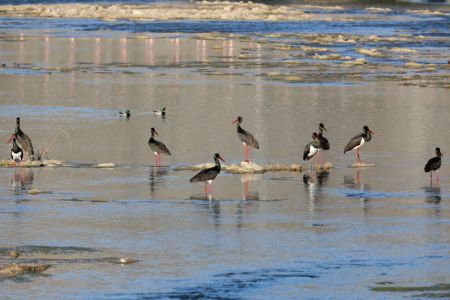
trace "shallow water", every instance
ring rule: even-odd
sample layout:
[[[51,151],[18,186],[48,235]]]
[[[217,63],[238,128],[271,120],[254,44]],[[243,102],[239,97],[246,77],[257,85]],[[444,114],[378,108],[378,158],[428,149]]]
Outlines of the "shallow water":
[[[105,31],[97,31],[106,23],[98,21],[53,20],[43,25],[37,19],[20,20],[4,27],[0,40],[0,79],[0,139],[6,141],[13,130],[15,117],[22,116],[22,128],[32,139],[36,148],[47,148],[49,157],[70,163],[71,167],[0,170],[0,266],[13,262],[5,254],[15,247],[22,254],[17,262],[53,264],[43,275],[0,278],[2,298],[200,299],[389,298],[420,297],[421,293],[448,293],[448,288],[435,291],[434,285],[449,284],[450,175],[444,158],[439,184],[431,186],[422,166],[439,145],[445,155],[449,150],[447,117],[449,90],[442,83],[448,80],[448,39],[431,30],[424,41],[401,41],[401,46],[419,51],[410,57],[366,58],[371,64],[343,69],[334,62],[310,62],[310,57],[298,58],[297,65],[282,64],[285,59],[293,59],[290,52],[274,49],[272,45],[321,46],[300,36],[276,35],[278,28],[234,36],[228,32],[243,32],[239,22],[221,23],[236,29],[211,36],[191,34],[207,27],[203,22],[182,22],[176,31],[169,28],[178,22],[162,22],[164,33],[147,33],[152,24],[142,24],[144,33],[134,33],[130,22],[108,25]],[[250,130],[260,142],[261,150],[250,150],[250,158],[258,164],[300,162],[304,146],[321,121],[327,126],[331,149],[325,156],[336,167],[328,172],[282,172],[240,175],[223,173],[213,182],[212,198],[204,197],[201,184],[191,185],[189,180],[196,172],[174,170],[178,166],[209,162],[217,151],[231,164],[242,161],[242,146],[231,123],[238,114],[244,116],[243,128]],[[374,168],[352,169],[353,153],[342,154],[343,146],[367,123],[376,133],[372,141],[362,147],[362,160],[376,164]],[[153,126],[174,155],[162,158],[162,167],[156,167],[147,142]],[[380,33],[370,23],[351,32],[365,38],[370,34],[395,35],[406,30],[402,21]],[[436,69],[429,73],[398,67],[408,60],[436,63]],[[355,44],[321,45],[356,59],[363,56],[354,52]],[[291,34],[308,33],[315,23],[297,25]],[[315,31],[321,33],[342,33],[330,23]],[[130,107],[132,115],[129,120],[118,117],[117,111]],[[166,106],[168,115],[164,120],[150,112]],[[364,42],[363,47],[393,46],[388,42]],[[93,163],[116,163],[113,169],[92,168]],[[139,262],[127,265],[116,263],[121,256],[135,259]],[[7,160],[10,147],[0,146],[0,157]],[[398,292],[397,287],[432,287]],[[185,26],[199,29],[172,34]],[[280,80],[280,76],[302,76],[294,80]],[[34,195],[27,193],[33,188],[46,193]],[[417,81],[402,77],[423,74]],[[80,29],[85,21],[94,27]],[[378,78],[380,74],[392,76],[387,80]],[[435,23],[435,30],[447,32]],[[3,18],[2,27],[12,19]],[[252,58],[238,57],[249,52]]]

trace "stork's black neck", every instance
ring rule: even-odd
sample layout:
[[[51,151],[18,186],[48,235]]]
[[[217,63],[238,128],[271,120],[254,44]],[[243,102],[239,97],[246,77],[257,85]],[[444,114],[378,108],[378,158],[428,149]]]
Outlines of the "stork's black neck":
[[[319,129],[320,133],[322,133],[323,135],[325,128],[324,130],[324,126],[321,122],[319,125]]]
[[[20,122],[18,122],[16,123],[15,134],[19,134],[22,133],[20,126]]]
[[[320,148],[321,145],[320,140],[316,139],[314,139],[312,143],[313,147],[318,148]]]
[[[371,131],[365,130],[364,133],[364,140],[367,142],[371,140],[372,136],[370,132]]]
[[[237,132],[243,132],[244,131],[241,126],[241,124],[239,121],[237,124]]]
[[[13,141],[13,145],[12,150],[14,153],[18,153],[20,150],[20,148],[17,144],[15,138]]]
[[[220,174],[221,169],[221,165],[219,159],[220,158],[214,157],[215,163],[215,167],[218,171]]]

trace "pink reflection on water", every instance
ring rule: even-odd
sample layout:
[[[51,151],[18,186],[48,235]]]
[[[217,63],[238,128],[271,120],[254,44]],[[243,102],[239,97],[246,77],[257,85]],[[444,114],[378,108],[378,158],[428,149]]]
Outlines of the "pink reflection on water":
[[[97,37],[98,38],[95,38],[94,55],[94,63],[95,65],[99,65],[100,64],[101,52],[101,39]]]
[[[121,63],[126,63],[127,61],[127,39],[126,37],[122,37],[121,39],[120,37],[120,46],[121,44],[120,53],[120,59]]]
[[[147,40],[146,38],[145,49],[145,60],[148,64],[153,65],[154,65],[154,39],[152,38],[148,38]]]
[[[197,40],[196,43],[196,51],[195,49],[196,56],[196,60],[199,61],[206,61],[206,41],[204,40]]]
[[[172,63],[179,63],[180,61],[180,39],[178,38],[174,38],[176,39],[171,39],[172,51]]]

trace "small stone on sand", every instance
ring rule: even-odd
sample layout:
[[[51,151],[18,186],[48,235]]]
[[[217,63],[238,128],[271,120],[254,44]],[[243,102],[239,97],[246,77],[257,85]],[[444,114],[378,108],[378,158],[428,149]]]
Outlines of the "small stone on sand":
[[[10,251],[8,254],[9,257],[13,259],[17,259],[19,256],[20,255],[17,251],[13,250],[14,251]]]
[[[28,194],[37,195],[35,194],[39,194],[42,192],[40,190],[36,189],[32,189],[28,191]]]
[[[321,170],[328,170],[333,168],[333,166],[331,162],[327,162],[322,165],[318,165],[316,166],[316,170],[320,171]]]
[[[136,263],[137,261],[138,260],[134,260],[129,258],[120,258],[119,261],[120,264],[127,264]]]
[[[97,168],[114,168],[115,166],[115,164],[113,163],[101,163],[94,166]]]
[[[28,191],[28,194],[32,195],[45,194],[52,194],[52,192],[48,191],[41,191],[37,189],[32,189]]]
[[[421,64],[414,62],[408,62],[403,65],[407,68],[421,68],[422,66]]]
[[[375,164],[359,163],[355,163],[353,164],[349,167],[354,168],[360,168],[371,167],[375,167]]]

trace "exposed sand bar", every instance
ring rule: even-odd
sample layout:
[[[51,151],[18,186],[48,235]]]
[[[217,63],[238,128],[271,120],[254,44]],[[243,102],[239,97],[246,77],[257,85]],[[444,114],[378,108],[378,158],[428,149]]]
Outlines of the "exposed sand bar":
[[[139,20],[240,20],[291,21],[315,20],[330,21],[350,21],[360,19],[391,19],[396,17],[386,15],[382,17],[378,15],[389,13],[390,9],[371,7],[362,12],[356,17],[351,17],[343,11],[345,7],[339,6],[321,6],[299,4],[293,5],[268,5],[260,3],[246,2],[212,1],[201,1],[203,2],[182,3],[122,4],[78,4],[74,3],[60,4],[0,5],[0,16],[17,17],[71,18],[90,18],[114,21],[118,19]],[[450,15],[445,7],[440,10],[408,10],[407,13],[418,15]],[[313,8],[316,13],[310,13]]]
[[[318,15],[304,13],[300,7],[258,4],[256,3],[233,3],[225,1],[226,2],[202,2],[186,4],[151,4],[147,5],[137,4],[133,5],[127,4],[66,4],[38,5],[0,5],[0,16],[29,17],[64,18],[92,18],[110,20],[120,19],[139,20],[175,20],[179,19],[190,20],[267,20],[271,21],[286,20],[306,20],[319,18]]]
[[[223,170],[229,173],[236,174],[256,173],[275,172],[287,171],[290,172],[301,172],[305,169],[302,165],[296,164],[291,164],[287,165],[277,164],[259,165],[255,163],[251,162],[241,162],[240,164],[222,165],[222,170]],[[189,170],[193,171],[202,170],[213,167],[215,165],[212,163],[206,163],[204,164],[195,165],[187,166],[183,166],[175,168],[175,171],[180,171]],[[314,168],[319,171],[324,170],[329,170],[333,168],[333,165],[329,162],[322,165],[315,165]]]
[[[105,168],[113,168],[117,166],[113,163],[100,163],[96,164],[88,163],[69,163],[57,160],[46,160],[38,161],[40,160],[32,161],[28,160],[17,163],[11,160],[0,160],[0,168],[28,168],[51,167],[82,167]]]
[[[18,5],[0,5],[0,16],[17,17],[73,18],[90,18],[108,20],[126,19],[131,20],[238,20],[292,21],[313,20],[331,21],[344,20],[355,20],[344,13],[339,13],[345,8],[341,6],[289,5],[269,5],[250,2],[206,1],[200,2],[182,3],[122,4],[56,4],[46,5],[40,4]],[[374,16],[391,12],[390,9],[371,7],[362,12],[356,19],[379,18]],[[447,9],[443,7],[443,11],[417,10],[407,10],[409,14],[424,15],[448,15]],[[310,13],[313,8],[317,13]],[[386,15],[384,18],[393,18]]]

